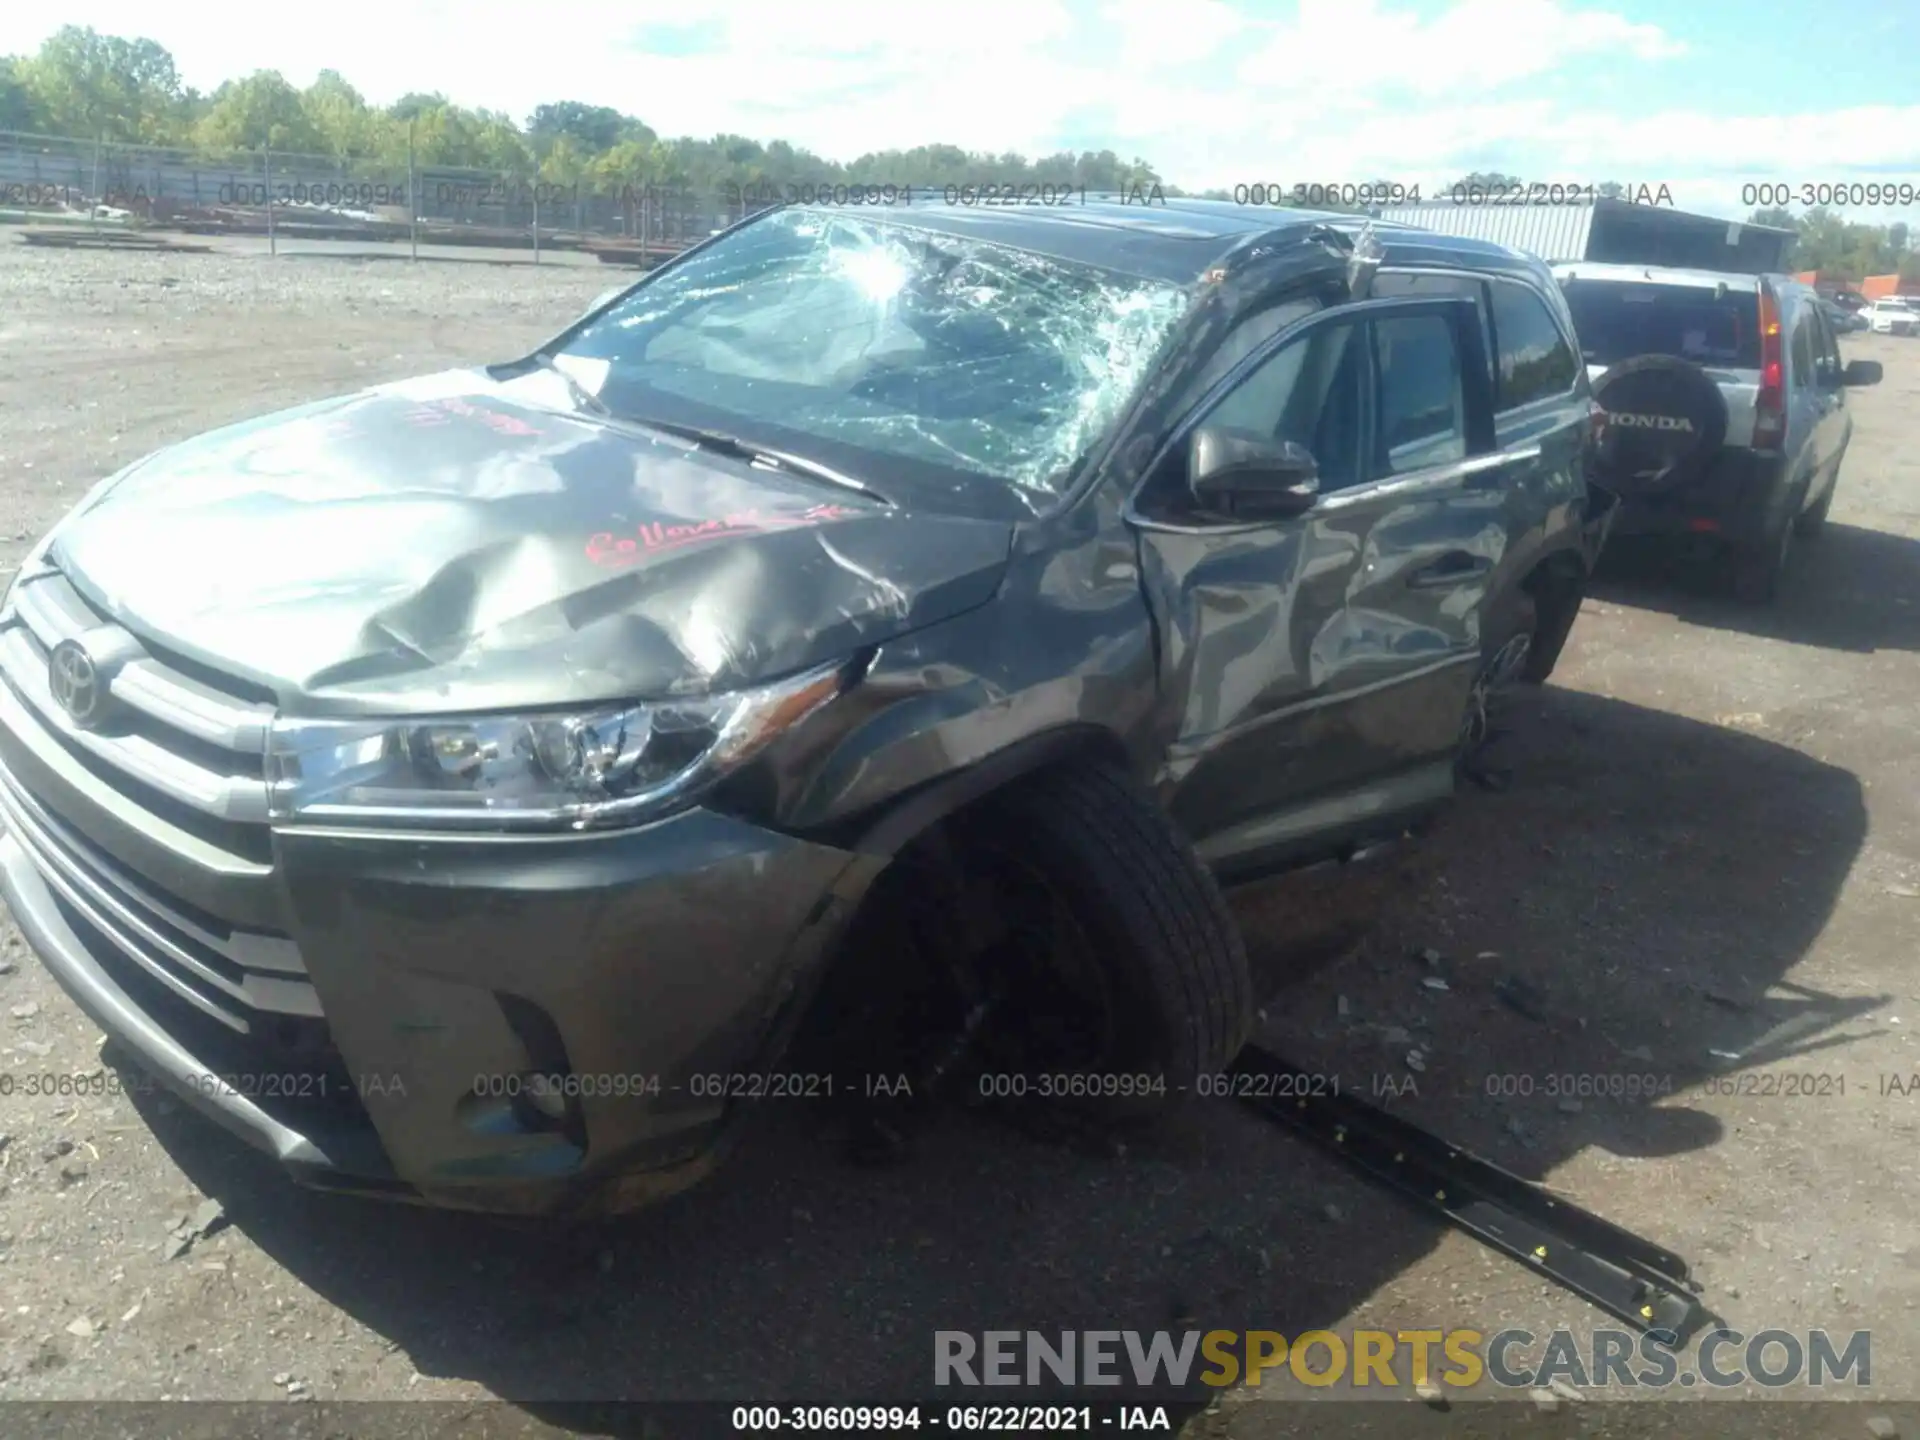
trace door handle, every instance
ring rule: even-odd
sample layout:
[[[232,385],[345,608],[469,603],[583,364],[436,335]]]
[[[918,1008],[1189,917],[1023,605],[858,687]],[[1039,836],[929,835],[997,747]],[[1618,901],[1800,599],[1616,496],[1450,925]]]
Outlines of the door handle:
[[[1492,562],[1488,559],[1463,550],[1448,552],[1437,560],[1413,572],[1407,579],[1408,588],[1429,589],[1453,587],[1483,577],[1492,570]]]

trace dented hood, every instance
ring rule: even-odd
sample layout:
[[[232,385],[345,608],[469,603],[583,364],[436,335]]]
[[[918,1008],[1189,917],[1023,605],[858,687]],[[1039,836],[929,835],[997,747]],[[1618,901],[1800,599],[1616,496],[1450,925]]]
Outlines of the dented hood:
[[[825,661],[985,602],[997,586],[1012,540],[1009,523],[889,508],[852,491],[725,457],[569,410],[545,371],[505,384],[478,372],[452,372],[280,413],[193,439],[144,461],[62,524],[53,543],[55,560],[91,598],[148,640],[272,688],[286,709],[312,714],[498,709],[723,691]]]

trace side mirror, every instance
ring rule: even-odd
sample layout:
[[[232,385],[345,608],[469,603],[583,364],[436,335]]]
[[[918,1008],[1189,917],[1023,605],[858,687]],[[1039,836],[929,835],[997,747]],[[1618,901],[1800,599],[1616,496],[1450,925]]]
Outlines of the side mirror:
[[[1319,497],[1317,464],[1311,453],[1298,443],[1230,427],[1203,426],[1194,432],[1188,444],[1188,487],[1196,503],[1206,512],[1237,519],[1277,519],[1300,515],[1313,508]]]
[[[1881,382],[1884,368],[1880,362],[1868,360],[1856,359],[1848,362],[1842,375],[1842,384],[1849,387],[1875,385]]]

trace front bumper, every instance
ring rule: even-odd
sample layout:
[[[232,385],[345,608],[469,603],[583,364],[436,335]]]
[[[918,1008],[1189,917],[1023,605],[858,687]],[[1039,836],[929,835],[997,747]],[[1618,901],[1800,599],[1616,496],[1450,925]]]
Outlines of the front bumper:
[[[1642,536],[1706,536],[1737,545],[1757,543],[1777,526],[1789,500],[1785,457],[1778,453],[1729,448],[1722,450],[1699,476],[1650,493],[1624,493],[1611,534],[1615,539]]]
[[[278,831],[248,907],[284,922],[271,973],[229,960],[263,944],[258,912],[241,929],[166,886],[135,836],[119,832],[100,777],[78,766],[0,690],[0,887],[30,945],[75,1001],[160,1083],[313,1186],[507,1214],[620,1211],[690,1184],[709,1170],[732,1118],[723,1077],[769,1066],[874,866],[851,855],[697,808],[628,832],[548,837],[455,837]],[[530,1102],[535,1088],[551,1091],[557,1116]]]

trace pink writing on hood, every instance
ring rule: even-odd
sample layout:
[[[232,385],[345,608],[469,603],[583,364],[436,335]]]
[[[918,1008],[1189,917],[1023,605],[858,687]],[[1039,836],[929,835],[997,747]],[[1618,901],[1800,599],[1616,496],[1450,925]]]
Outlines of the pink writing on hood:
[[[657,522],[641,524],[631,533],[597,532],[588,539],[586,557],[598,565],[615,566],[632,563],[644,556],[730,536],[755,534],[793,526],[826,523],[856,515],[856,510],[840,505],[821,505],[794,512],[766,512],[754,509],[680,524]]]

